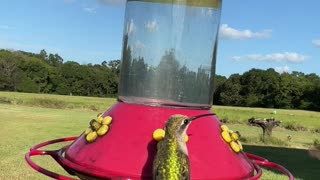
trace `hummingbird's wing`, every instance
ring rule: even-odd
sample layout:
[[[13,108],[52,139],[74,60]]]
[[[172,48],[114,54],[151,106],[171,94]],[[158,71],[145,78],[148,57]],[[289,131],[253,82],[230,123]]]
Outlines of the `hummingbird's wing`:
[[[156,157],[154,161],[153,160],[153,165],[152,169],[153,167],[152,174],[153,178],[151,179],[156,180],[158,175],[158,170],[159,164],[157,158],[157,154]]]
[[[181,179],[184,180],[190,180],[190,164],[189,160],[188,155],[187,155],[183,153],[181,153],[181,174],[183,178]]]
[[[164,146],[165,142],[161,141],[157,143],[157,151],[153,164],[153,168],[152,172],[153,176],[153,180],[169,180],[167,176],[173,175],[168,173],[172,172],[167,169],[172,167],[167,167],[169,166],[165,160],[168,159],[168,150],[166,146]],[[177,162],[178,171],[177,171],[173,173],[177,173],[177,177],[179,177],[179,180],[190,180],[190,163],[188,157],[189,156],[182,152],[177,152]]]
[[[157,180],[161,179],[159,177],[159,171],[161,162],[160,159],[162,158],[161,155],[161,150],[163,142],[161,141],[160,140],[157,144],[157,152],[155,158],[153,162],[153,171],[152,169],[153,180]]]

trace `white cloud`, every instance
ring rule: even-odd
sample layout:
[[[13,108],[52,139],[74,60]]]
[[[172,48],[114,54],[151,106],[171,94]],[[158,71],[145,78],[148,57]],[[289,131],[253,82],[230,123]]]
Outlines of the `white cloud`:
[[[136,24],[135,26],[134,22],[132,18],[131,20],[127,25],[127,34],[131,34],[135,32],[136,32]]]
[[[238,56],[234,56],[230,58],[234,61],[241,61],[242,59],[242,57]]]
[[[214,12],[213,9],[202,8],[201,11],[202,15],[210,17],[212,17]]]
[[[96,8],[92,7],[86,7],[82,9],[85,10],[83,11],[90,13],[94,13],[92,14],[96,13]]]
[[[213,10],[211,9],[209,9],[206,13],[207,16],[212,17],[213,13]]]
[[[277,67],[276,66],[275,71],[281,74],[286,73],[288,73],[290,69],[288,66],[284,66],[282,67]]]
[[[19,50],[27,51],[32,52],[40,52],[40,50],[45,48],[47,51],[48,52],[60,52],[61,50],[60,48],[54,47],[50,45],[44,44],[38,44],[38,43],[33,41],[31,42],[26,41],[24,40],[22,41],[14,39],[5,39],[0,37],[0,49],[4,49]]]
[[[153,32],[157,31],[158,27],[158,24],[156,20],[152,20],[154,21],[148,21],[145,26],[145,27],[149,32]]]
[[[5,30],[9,29],[9,26],[7,25],[0,25],[0,29],[4,29]]]
[[[126,0],[97,0],[98,2],[106,5],[120,5],[121,6],[125,4],[126,2]]]
[[[145,45],[139,40],[137,40],[135,46],[136,49],[140,49],[144,48]]]
[[[219,37],[223,39],[240,40],[246,39],[261,38],[270,38],[272,33],[272,30],[264,30],[260,32],[253,32],[250,30],[238,30],[228,26],[228,24],[223,24],[220,26]]]
[[[312,41],[313,45],[318,46],[316,47],[320,47],[320,39],[316,40],[314,40]]]
[[[269,62],[286,63],[300,63],[310,59],[310,56],[303,55],[293,52],[283,52],[285,53],[281,53],[265,54],[266,55],[258,54],[253,54],[242,56],[233,56],[231,59],[235,61],[251,60],[254,61],[265,61]]]

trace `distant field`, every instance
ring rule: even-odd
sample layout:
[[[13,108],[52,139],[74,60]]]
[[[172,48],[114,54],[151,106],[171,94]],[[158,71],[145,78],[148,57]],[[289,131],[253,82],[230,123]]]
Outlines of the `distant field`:
[[[0,103],[14,104],[32,106],[45,107],[49,108],[66,109],[78,109],[98,111],[103,111],[111,106],[116,102],[116,98],[100,98],[94,97],[72,96],[55,95],[45,94],[37,94],[25,93],[5,92],[0,92]]]
[[[246,122],[247,122],[248,118],[252,117],[259,118],[269,118],[273,117],[279,120],[281,120],[283,125],[291,124],[304,126],[310,129],[320,129],[320,112],[307,111],[303,110],[292,110],[276,109],[258,108],[236,107],[217,106],[213,106],[213,110],[217,113],[220,119],[225,119],[225,118],[231,121]],[[271,112],[276,111],[276,115]]]
[[[17,93],[13,92],[0,92],[0,103],[14,104],[43,107],[63,109],[80,109],[98,111],[103,111],[112,106],[116,102],[116,98],[101,98],[93,97],[71,96],[54,95],[44,94]],[[282,121],[283,126],[290,124],[294,124],[296,126],[303,126],[309,129],[320,129],[320,112],[316,112],[300,110],[287,110],[277,109],[255,108],[235,107],[217,106],[213,106],[212,109],[218,115],[220,119],[227,119],[231,122],[247,122],[247,119],[251,117],[262,118],[268,118],[273,117]],[[276,110],[276,115],[271,113]]]
[[[0,92],[0,103],[18,104],[23,105],[45,107],[53,108],[70,109],[81,109],[99,111],[103,111],[107,108],[111,107],[117,100],[114,98],[100,98],[94,97],[72,96],[53,95],[47,94],[34,94],[26,93],[4,92]],[[284,124],[293,123],[296,125],[301,125],[311,129],[320,128],[320,112],[307,111],[301,110],[289,110],[277,109],[255,108],[238,107],[218,106],[213,106],[212,109],[215,113],[217,113],[220,119],[227,119],[234,122],[246,122],[250,117],[263,118],[267,118],[274,117],[277,119],[281,120]],[[276,110],[276,115],[271,113]]]
[[[220,119],[226,119],[229,121],[228,126],[234,130],[238,130],[248,142],[248,144],[262,144],[258,140],[263,131],[259,128],[246,125],[247,119],[251,117],[262,118],[268,118],[273,117],[282,121],[281,127],[284,127],[290,125],[297,127],[302,126],[308,129],[302,133],[299,131],[293,131],[277,127],[274,131],[274,136],[283,141],[287,141],[287,136],[291,135],[292,140],[285,145],[287,146],[301,148],[307,148],[312,146],[314,140],[319,137],[319,133],[312,132],[316,129],[320,130],[320,112],[316,112],[299,110],[288,110],[276,109],[256,108],[234,107],[218,106],[213,106],[212,109]],[[103,112],[110,107],[116,102],[116,98],[101,98],[93,97],[71,96],[54,95],[44,94],[16,93],[14,92],[0,92],[0,104],[7,104],[31,106],[52,108],[55,109],[71,109],[98,112]]]
[[[78,136],[88,125],[89,120],[96,116],[97,112],[103,112],[116,102],[116,99],[108,98],[94,98],[88,97],[66,96],[0,92],[0,125],[1,129],[0,134],[0,179],[46,179],[45,177],[37,173],[28,166],[24,160],[24,154],[28,151],[30,147],[36,144],[53,139],[72,136]],[[234,123],[227,124],[231,129],[240,131],[243,137],[249,140],[246,145],[244,150],[264,156],[275,162],[283,164],[290,170],[296,171],[298,179],[320,179],[320,173],[318,173],[319,161],[309,157],[306,150],[290,149],[290,151],[283,148],[279,148],[252,146],[255,144],[261,144],[261,142],[256,141],[261,133],[259,128],[247,126],[246,124]],[[220,118],[226,118],[240,122],[245,122],[247,118],[252,116],[261,118],[273,116],[280,119],[285,123],[297,122],[305,125],[309,128],[319,128],[320,113],[316,112],[289,110],[277,110],[277,114],[270,114],[274,109],[249,108],[229,107],[214,106],[213,110],[217,113]],[[272,135],[285,142],[288,135],[292,135],[292,140],[285,145],[288,147],[307,148],[312,147],[313,140],[319,137],[319,133],[315,133],[311,131],[292,131],[282,128],[275,128]],[[34,159],[39,163],[45,167],[54,171],[65,174],[65,173],[54,161],[46,157],[41,159]],[[280,176],[272,171],[264,170],[265,174],[263,179],[288,179],[284,176]],[[285,156],[287,152],[291,152],[290,157]]]

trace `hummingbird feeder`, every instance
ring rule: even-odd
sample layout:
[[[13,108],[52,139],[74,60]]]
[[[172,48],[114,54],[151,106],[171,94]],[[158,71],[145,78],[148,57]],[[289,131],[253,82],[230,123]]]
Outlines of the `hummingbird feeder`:
[[[152,179],[152,164],[157,150],[156,145],[161,135],[161,130],[170,116],[179,114],[190,117],[199,116],[212,113],[210,109],[212,105],[218,33],[221,9],[221,0],[127,0],[125,18],[118,102],[105,112],[89,123],[90,128],[78,137],[59,139],[50,141],[34,146],[25,156],[26,160],[31,167],[43,174],[56,179],[74,179],[47,170],[39,166],[32,161],[31,157],[39,155],[49,155],[71,175],[76,176],[81,179],[115,179],[119,180]],[[291,173],[281,166],[254,155],[244,152],[238,136],[220,122],[215,115],[205,116],[191,124],[187,132],[187,146],[190,162],[192,180],[259,179],[262,174],[260,166],[265,166],[278,169],[292,179]],[[48,151],[39,149],[48,145],[68,141],[73,142],[59,150]]]

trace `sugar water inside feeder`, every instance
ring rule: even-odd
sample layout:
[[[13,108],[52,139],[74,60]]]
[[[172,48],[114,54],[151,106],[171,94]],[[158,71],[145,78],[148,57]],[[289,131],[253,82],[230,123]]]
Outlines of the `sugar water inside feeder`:
[[[221,4],[220,0],[155,0],[129,0],[126,7],[125,24],[119,91],[119,99],[127,103],[145,104],[173,106],[206,107],[210,107],[212,103],[213,89],[214,85],[215,63],[217,43],[217,35],[219,24]]]

